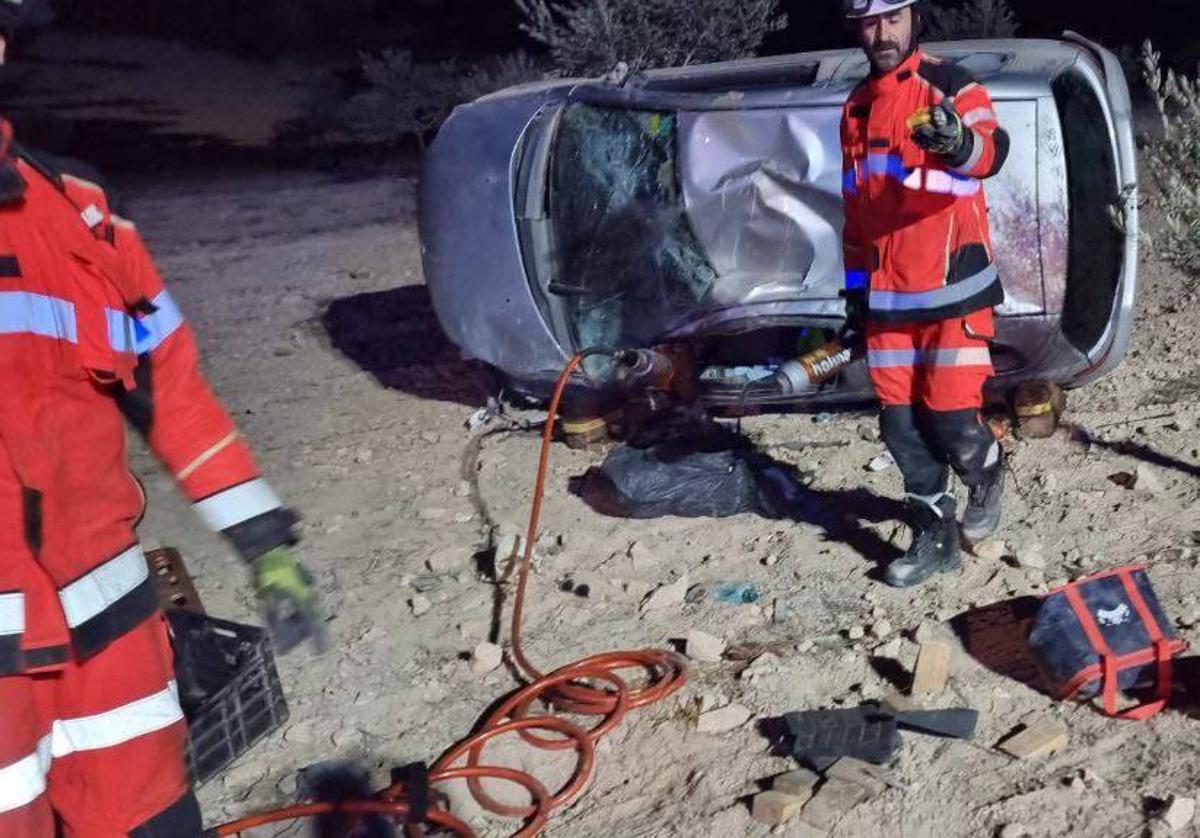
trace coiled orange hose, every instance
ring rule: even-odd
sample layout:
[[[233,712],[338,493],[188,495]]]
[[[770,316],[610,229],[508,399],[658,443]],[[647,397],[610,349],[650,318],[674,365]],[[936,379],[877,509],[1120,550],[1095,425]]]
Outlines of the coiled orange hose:
[[[427,777],[431,786],[451,780],[465,779],[473,796],[487,811],[525,821],[513,838],[529,838],[540,833],[552,811],[574,800],[590,779],[594,766],[596,742],[620,723],[629,710],[662,700],[685,684],[685,661],[672,651],[653,649],[600,653],[566,665],[547,674],[540,671],[525,654],[522,643],[522,625],[525,595],[537,537],[553,436],[561,400],[571,375],[590,352],[576,354],[559,375],[548,410],[524,548],[514,602],[511,629],[511,659],[531,683],[512,694],[482,721],[479,731],[450,748],[432,766]],[[405,785],[393,784],[369,800],[300,804],[253,815],[216,827],[216,836],[233,836],[257,826],[331,814],[383,814],[405,819],[410,813]],[[547,750],[576,750],[577,766],[569,781],[553,795],[531,774],[511,768],[480,763],[485,745],[495,737],[514,733],[534,747]],[[503,780],[526,788],[533,802],[527,806],[510,806],[493,799],[482,787],[483,779]],[[426,814],[424,825],[444,828],[463,838],[475,838],[472,828],[434,801]],[[541,699],[559,712],[603,718],[588,730],[568,720],[548,715],[526,715],[532,706]],[[634,689],[617,672],[630,669],[643,671],[650,681],[645,685]],[[423,827],[410,825],[409,835],[424,836]],[[605,682],[610,688],[586,685],[584,680]],[[556,734],[552,738],[532,732]]]

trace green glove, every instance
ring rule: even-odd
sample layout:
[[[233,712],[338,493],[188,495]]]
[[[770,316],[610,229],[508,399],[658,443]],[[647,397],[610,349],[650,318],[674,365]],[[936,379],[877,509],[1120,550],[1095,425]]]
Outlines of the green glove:
[[[297,560],[288,546],[278,546],[255,560],[252,565],[256,592],[262,604],[263,613],[277,648],[282,655],[306,640],[311,640],[317,654],[326,649],[323,613],[310,575]]]

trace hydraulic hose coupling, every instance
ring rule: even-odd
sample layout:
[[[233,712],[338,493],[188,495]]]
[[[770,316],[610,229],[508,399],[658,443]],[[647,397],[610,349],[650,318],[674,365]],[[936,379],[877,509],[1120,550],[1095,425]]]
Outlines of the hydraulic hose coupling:
[[[617,377],[623,387],[633,390],[640,389],[668,389],[674,374],[674,365],[669,357],[652,349],[621,349],[613,355],[618,365]]]
[[[861,355],[861,350],[856,345],[834,340],[798,358],[792,359],[781,365],[774,376],[774,382],[784,395],[801,395],[814,391],[823,383],[831,379],[854,360]]]

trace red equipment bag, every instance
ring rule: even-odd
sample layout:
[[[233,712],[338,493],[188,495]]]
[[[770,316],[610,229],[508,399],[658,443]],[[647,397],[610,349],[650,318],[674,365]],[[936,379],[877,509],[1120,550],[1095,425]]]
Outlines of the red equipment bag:
[[[1136,720],[1147,719],[1165,707],[1172,687],[1172,658],[1187,648],[1187,642],[1178,638],[1151,585],[1144,566],[1127,566],[1076,580],[1044,595],[1028,640],[1046,683],[1061,698],[1089,699],[1102,692],[1104,713],[1112,717]],[[1117,691],[1156,683],[1156,699],[1139,706],[1121,711],[1117,710]]]

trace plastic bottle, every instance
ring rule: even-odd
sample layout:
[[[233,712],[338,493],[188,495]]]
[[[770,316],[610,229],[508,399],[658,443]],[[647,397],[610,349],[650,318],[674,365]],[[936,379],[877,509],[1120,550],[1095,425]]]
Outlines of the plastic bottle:
[[[732,604],[746,604],[755,602],[760,598],[761,594],[756,585],[750,581],[740,583],[727,583],[714,588],[712,594],[716,601]]]

